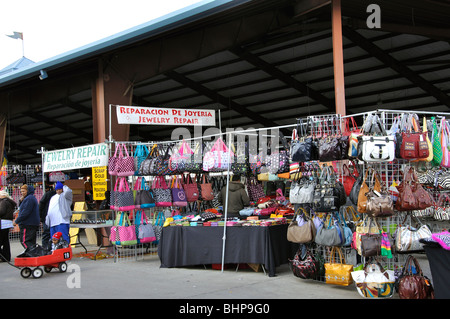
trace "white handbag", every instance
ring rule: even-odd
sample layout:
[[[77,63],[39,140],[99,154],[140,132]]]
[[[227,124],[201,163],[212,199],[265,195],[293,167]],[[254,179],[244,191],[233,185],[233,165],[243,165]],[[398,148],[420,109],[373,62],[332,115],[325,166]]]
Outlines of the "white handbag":
[[[395,156],[395,144],[393,136],[362,136],[361,138],[362,156],[362,160],[366,162],[389,162],[394,160]]]
[[[431,237],[432,233],[430,229],[427,225],[422,224],[418,229],[410,225],[399,225],[396,232],[395,241],[395,247],[397,252],[404,253],[424,251],[423,244],[418,240],[426,238]]]
[[[363,125],[363,135],[359,139],[360,154],[361,158],[360,159],[366,162],[389,162],[395,159],[395,135],[388,135],[385,130],[383,125],[377,115],[370,115],[368,117]]]
[[[390,270],[386,270],[377,262],[365,264],[364,270],[359,270],[351,272],[351,274],[357,288],[358,293],[365,298],[388,298],[393,296],[395,290],[394,288],[395,278],[394,271]]]

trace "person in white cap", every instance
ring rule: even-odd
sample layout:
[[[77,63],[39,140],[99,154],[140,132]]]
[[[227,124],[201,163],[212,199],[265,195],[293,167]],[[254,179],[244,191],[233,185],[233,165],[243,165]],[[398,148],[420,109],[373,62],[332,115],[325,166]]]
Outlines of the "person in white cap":
[[[70,223],[72,212],[71,207],[73,199],[73,195],[72,191],[68,186],[64,185],[60,182],[57,182],[55,187],[56,194],[51,197],[49,205],[47,216],[45,222],[50,228],[50,236],[52,236],[57,232],[61,232],[64,240],[70,243],[70,235],[69,237]]]

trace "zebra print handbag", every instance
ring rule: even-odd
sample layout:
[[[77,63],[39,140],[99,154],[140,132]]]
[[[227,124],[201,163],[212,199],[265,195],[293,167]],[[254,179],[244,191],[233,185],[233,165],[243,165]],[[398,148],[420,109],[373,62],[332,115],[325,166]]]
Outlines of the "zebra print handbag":
[[[442,221],[450,220],[450,207],[448,204],[450,203],[450,199],[447,194],[440,194],[439,198],[435,207],[435,211],[433,217],[435,220]]]

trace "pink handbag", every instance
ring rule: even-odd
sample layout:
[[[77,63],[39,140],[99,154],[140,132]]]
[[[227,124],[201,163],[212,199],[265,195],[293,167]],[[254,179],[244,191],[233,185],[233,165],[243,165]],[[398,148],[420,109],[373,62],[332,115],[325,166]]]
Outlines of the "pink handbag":
[[[133,176],[135,171],[134,158],[133,156],[129,156],[127,149],[125,144],[122,144],[122,147],[126,154],[126,156],[123,155],[122,150],[121,150],[117,159],[116,158],[117,175],[122,177],[125,176]]]
[[[203,158],[203,171],[220,171],[227,170],[230,165],[231,159],[234,159],[234,153],[230,150],[228,148],[220,137],[214,144],[210,151],[206,152]]]
[[[131,224],[127,213],[123,212],[118,212],[116,218],[115,226],[111,227],[110,238],[111,243],[115,245],[122,245],[120,246],[129,245],[133,245],[137,244],[137,240],[136,231],[135,225]]]

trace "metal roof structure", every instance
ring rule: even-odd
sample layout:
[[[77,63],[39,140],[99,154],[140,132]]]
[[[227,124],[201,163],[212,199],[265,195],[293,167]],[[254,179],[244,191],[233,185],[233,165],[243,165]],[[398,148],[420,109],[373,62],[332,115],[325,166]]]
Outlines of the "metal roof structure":
[[[36,151],[42,147],[49,150],[92,144],[96,141],[96,131],[99,78],[105,86],[110,79],[120,78],[121,84],[105,94],[102,107],[107,108],[110,103],[119,105],[109,95],[124,96],[130,92],[131,105],[220,110],[222,128],[231,127],[253,128],[293,124],[298,117],[336,112],[334,82],[331,1],[317,0],[219,0],[206,1],[92,44],[45,61],[34,64],[0,77],[0,113],[6,113],[7,125],[5,143],[8,161],[19,164],[37,164],[42,160]],[[417,0],[379,1],[341,0],[346,114],[352,114],[381,108],[446,112],[450,109],[450,1]],[[173,126],[134,125],[127,127],[129,141],[169,140]],[[381,16],[381,28],[369,28],[367,21],[370,15],[367,8],[372,2],[379,5]],[[45,70],[49,76],[44,80],[39,79],[40,70]]]

